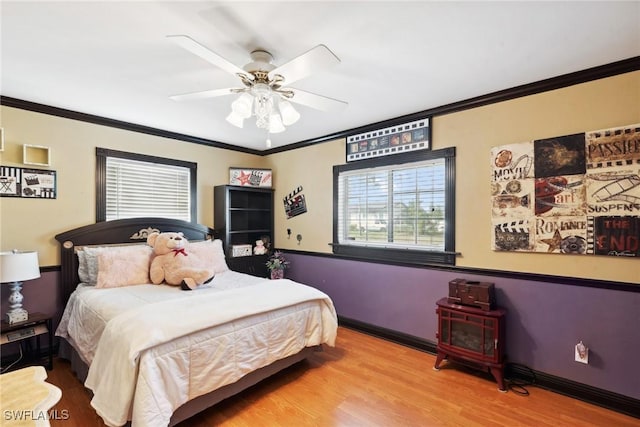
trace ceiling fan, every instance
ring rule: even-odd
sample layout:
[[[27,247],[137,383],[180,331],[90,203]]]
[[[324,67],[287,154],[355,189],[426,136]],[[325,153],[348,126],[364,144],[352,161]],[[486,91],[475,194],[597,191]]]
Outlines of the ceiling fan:
[[[320,44],[282,65],[277,66],[272,63],[273,57],[268,51],[260,49],[253,50],[250,55],[252,61],[240,68],[186,35],[172,35],[167,37],[176,44],[216,66],[238,77],[244,87],[215,89],[170,96],[174,100],[179,101],[201,99],[236,94],[240,95],[231,105],[232,110],[225,120],[242,129],[244,120],[255,114],[257,127],[266,130],[268,134],[281,132],[298,120],[300,115],[288,101],[326,112],[339,111],[345,108],[348,104],[342,101],[294,88],[288,85],[308,76],[314,72],[328,68],[339,63],[339,58],[325,46]],[[267,136],[267,146],[270,146],[270,140]]]

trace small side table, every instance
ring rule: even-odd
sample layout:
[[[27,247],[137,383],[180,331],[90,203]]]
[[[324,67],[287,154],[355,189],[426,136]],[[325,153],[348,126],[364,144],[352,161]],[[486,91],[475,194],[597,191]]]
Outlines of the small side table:
[[[269,277],[269,272],[266,266],[266,262],[268,258],[266,255],[251,255],[253,256],[230,257],[226,258],[227,265],[231,270],[248,274],[259,277],[265,278]]]
[[[21,369],[0,375],[0,414],[3,426],[22,426],[27,425],[50,426],[48,411],[60,400],[62,393],[58,387],[45,382],[47,374],[43,366],[34,366]]]
[[[35,361],[41,361],[41,356],[40,335],[48,334],[48,343],[47,356],[48,362],[47,369],[50,370],[53,368],[53,342],[52,319],[50,316],[40,313],[30,313],[27,321],[10,324],[3,320],[0,323],[0,346],[8,343],[26,341],[30,346],[30,339],[36,337],[36,357],[30,358]]]

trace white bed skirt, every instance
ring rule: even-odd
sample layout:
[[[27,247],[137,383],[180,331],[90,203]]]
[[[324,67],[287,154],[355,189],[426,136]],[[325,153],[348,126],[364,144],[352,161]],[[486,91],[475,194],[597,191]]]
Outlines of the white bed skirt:
[[[237,382],[225,386],[219,389],[198,397],[184,404],[175,411],[171,417],[170,426],[175,425],[195,415],[224,400],[241,392],[263,380],[305,359],[315,352],[322,351],[322,346],[305,347],[301,352],[277,361],[269,365],[252,372],[239,379]],[[69,361],[72,370],[80,382],[84,383],[88,372],[88,367],[69,343],[64,339],[60,337],[59,357]]]

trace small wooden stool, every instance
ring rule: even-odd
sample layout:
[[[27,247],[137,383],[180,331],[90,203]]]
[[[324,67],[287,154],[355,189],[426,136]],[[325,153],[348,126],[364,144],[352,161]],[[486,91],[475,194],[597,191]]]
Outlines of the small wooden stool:
[[[62,393],[58,387],[45,382],[47,375],[45,368],[41,366],[33,366],[0,375],[0,424],[4,426],[50,426],[48,410],[60,400]]]

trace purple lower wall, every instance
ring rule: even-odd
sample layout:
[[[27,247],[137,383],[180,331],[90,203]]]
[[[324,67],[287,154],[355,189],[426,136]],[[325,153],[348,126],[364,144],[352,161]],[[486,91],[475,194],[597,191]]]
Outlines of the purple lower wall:
[[[499,277],[467,275],[455,272],[396,266],[300,254],[286,254],[292,265],[287,274],[288,278],[313,286],[325,292],[332,298],[339,316],[418,337],[435,343],[437,330],[436,301],[447,296],[449,281],[457,277],[495,283],[497,304],[507,310],[506,354],[508,361],[525,365],[535,370],[640,400],[640,363],[640,292],[629,292],[543,282],[508,279]],[[589,347],[589,365],[574,362],[574,347],[580,339]]]
[[[48,272],[41,272],[41,277],[37,279],[24,282],[21,292],[23,296],[23,306],[29,313],[33,313],[37,312],[49,315],[53,318],[53,326],[54,332],[61,317],[64,308],[60,296],[61,295],[59,282],[60,274],[57,270]],[[10,292],[10,284],[0,284],[0,317],[4,320],[9,307],[8,299]],[[12,343],[2,347],[2,356],[18,353],[18,349],[17,344]],[[46,340],[42,340],[43,346],[46,346]]]
[[[435,310],[437,300],[447,295],[449,281],[458,277],[495,283],[498,305],[507,309],[506,355],[509,361],[525,365],[535,370],[640,400],[640,365],[637,358],[640,353],[640,292],[628,292],[534,281],[515,280],[498,277],[465,275],[460,273],[389,265],[291,253],[286,256],[292,262],[286,277],[314,286],[332,297],[339,316],[410,335],[435,343],[437,326]],[[40,279],[27,282],[23,285],[24,307],[29,311],[49,314],[54,318],[54,330],[63,312],[59,286],[59,272],[43,272]],[[590,349],[588,366],[574,361],[573,346],[581,339]],[[8,307],[9,286],[2,283],[0,313],[4,317]],[[2,346],[3,356],[16,351],[9,346]]]
[[[30,312],[38,312],[51,315],[56,324],[62,314],[63,308],[60,296],[59,278],[60,274],[57,270],[56,271],[41,272],[41,277],[37,279],[23,282],[22,290],[21,292],[24,298],[23,303],[23,308]],[[10,284],[0,284],[0,312],[3,318],[9,307],[8,299],[10,292]]]

